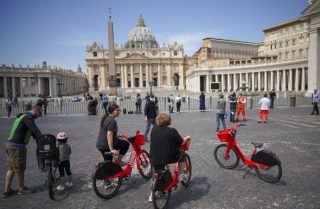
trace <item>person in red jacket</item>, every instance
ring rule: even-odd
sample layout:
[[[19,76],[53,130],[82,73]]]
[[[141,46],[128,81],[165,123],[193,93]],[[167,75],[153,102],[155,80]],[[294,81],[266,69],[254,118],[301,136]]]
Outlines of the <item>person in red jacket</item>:
[[[239,96],[237,102],[237,113],[235,119],[237,121],[239,120],[239,116],[241,112],[242,113],[243,121],[246,121],[245,106],[246,101],[245,96],[242,95],[242,93],[239,93]]]

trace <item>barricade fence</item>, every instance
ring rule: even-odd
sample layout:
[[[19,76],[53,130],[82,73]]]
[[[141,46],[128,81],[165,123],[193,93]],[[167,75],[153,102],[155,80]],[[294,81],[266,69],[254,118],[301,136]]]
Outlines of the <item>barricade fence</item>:
[[[88,101],[73,102],[62,100],[58,101],[58,100],[51,99],[48,103],[47,110],[47,115],[74,115],[79,114],[88,115]],[[294,99],[295,104],[292,106],[292,97],[282,98],[283,97],[276,98],[274,103],[274,107],[277,108],[277,107],[311,105],[311,98],[309,97],[296,96]],[[194,111],[199,111],[199,98],[193,97],[186,97],[182,99],[180,110],[181,112]],[[125,99],[117,102],[123,112],[124,108],[127,113],[136,113],[135,99]],[[34,101],[19,101],[17,106],[13,106],[11,115],[14,116],[21,112],[25,112],[27,103],[31,103],[29,104],[34,105],[37,103]],[[248,108],[259,109],[259,101],[262,97],[254,96],[248,96],[246,106]],[[207,96],[205,99],[206,110],[216,110],[217,97]],[[169,109],[167,97],[158,97],[158,106],[160,112],[165,111],[169,112]],[[7,116],[7,111],[4,103],[1,101],[0,108],[0,116]],[[97,114],[104,114],[104,110],[103,108],[102,101],[98,101],[97,110]],[[143,100],[141,108],[143,114],[146,100]],[[226,109],[229,110],[229,103],[226,97]],[[174,112],[176,112],[176,102],[174,102]]]

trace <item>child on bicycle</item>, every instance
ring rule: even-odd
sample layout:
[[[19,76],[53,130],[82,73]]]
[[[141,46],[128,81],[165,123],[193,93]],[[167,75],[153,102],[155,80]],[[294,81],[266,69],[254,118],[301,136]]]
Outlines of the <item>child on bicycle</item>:
[[[59,143],[59,158],[60,162],[58,168],[59,169],[60,181],[59,185],[57,188],[58,191],[62,191],[65,190],[65,186],[70,187],[74,186],[73,185],[72,180],[72,174],[70,168],[70,162],[71,148],[69,144],[67,144],[68,137],[66,133],[64,132],[59,132],[57,135],[57,139]],[[66,171],[68,178],[68,182],[64,183],[65,182],[64,177],[64,171]]]

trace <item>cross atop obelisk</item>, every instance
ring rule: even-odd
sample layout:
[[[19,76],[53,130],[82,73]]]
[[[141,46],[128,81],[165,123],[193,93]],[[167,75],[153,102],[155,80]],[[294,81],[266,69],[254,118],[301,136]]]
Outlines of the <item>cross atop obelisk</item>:
[[[114,43],[114,38],[113,27],[113,23],[111,17],[111,9],[109,6],[109,13],[108,32],[108,46],[109,58],[108,62],[109,66],[109,76],[108,78],[110,91],[109,96],[117,96],[116,85],[116,79],[115,66],[115,62]]]

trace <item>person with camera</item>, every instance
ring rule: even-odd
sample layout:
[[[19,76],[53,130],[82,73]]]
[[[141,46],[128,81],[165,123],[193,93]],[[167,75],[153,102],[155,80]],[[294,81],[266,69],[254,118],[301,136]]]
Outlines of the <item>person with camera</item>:
[[[8,156],[8,168],[5,179],[5,187],[3,197],[6,198],[16,193],[11,187],[12,179],[16,173],[19,190],[17,194],[33,193],[33,191],[24,185],[24,176],[26,167],[26,163],[27,151],[26,146],[29,142],[30,136],[33,136],[34,140],[41,136],[41,132],[36,125],[34,119],[38,118],[42,113],[41,107],[37,106],[33,106],[31,110],[24,113],[18,114],[13,124],[9,133],[8,140],[6,146],[6,152]]]

